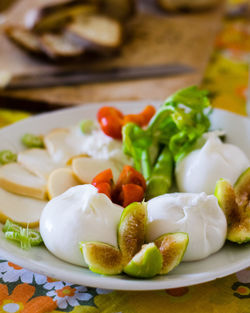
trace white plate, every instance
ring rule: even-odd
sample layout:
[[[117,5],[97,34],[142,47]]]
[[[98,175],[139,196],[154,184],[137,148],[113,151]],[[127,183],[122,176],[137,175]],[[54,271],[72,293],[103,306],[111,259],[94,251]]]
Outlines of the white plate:
[[[142,280],[130,278],[124,275],[114,276],[104,276],[93,273],[87,269],[64,262],[55,257],[43,247],[32,248],[31,250],[27,251],[22,250],[12,243],[4,239],[3,233],[0,230],[0,256],[9,260],[32,271],[65,281],[87,286],[111,289],[128,290],[151,290],[181,287],[206,282],[221,277],[225,276],[250,266],[250,245],[244,245],[240,246],[227,243],[219,252],[201,261],[181,263],[178,267],[167,275],[155,277],[154,279]],[[54,128],[73,125],[83,118],[95,118],[97,110],[101,105],[92,104],[77,108],[59,111],[30,118],[0,130],[0,150],[5,149],[10,149],[18,151],[21,149],[20,141],[21,135],[27,132],[40,134],[45,133]],[[213,129],[224,129],[227,134],[227,141],[238,145],[250,158],[250,119],[221,110],[215,110],[211,116],[212,126]],[[137,112],[145,106],[146,102],[122,102],[124,103],[115,104],[125,112]]]

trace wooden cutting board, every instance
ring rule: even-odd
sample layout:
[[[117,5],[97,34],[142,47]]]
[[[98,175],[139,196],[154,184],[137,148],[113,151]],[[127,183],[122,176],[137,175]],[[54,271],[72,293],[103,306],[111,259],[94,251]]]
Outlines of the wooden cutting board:
[[[62,106],[67,105],[78,105],[88,102],[126,100],[153,99],[160,100],[165,98],[171,93],[180,88],[193,84],[200,84],[203,73],[210,56],[216,34],[220,28],[223,10],[221,6],[209,11],[192,14],[167,14],[157,9],[153,1],[142,1],[138,5],[138,14],[127,24],[128,37],[119,55],[109,58],[94,58],[86,62],[82,61],[77,67],[88,68],[108,68],[116,66],[137,66],[182,63],[193,67],[197,70],[191,74],[140,80],[88,84],[69,87],[61,86],[50,88],[34,89],[30,90],[2,91],[0,95],[6,98],[35,100],[39,101],[39,106],[49,104]],[[46,2],[44,0],[19,0],[16,5],[9,10],[5,16],[5,21],[0,27],[0,40],[1,44],[0,55],[0,70],[9,71],[11,75],[24,74],[38,74],[68,67],[68,65],[57,65],[32,58],[18,48],[5,37],[3,30],[6,25],[23,23],[25,13],[30,8]],[[3,104],[9,103],[2,100]],[[33,109],[37,105],[33,103]]]

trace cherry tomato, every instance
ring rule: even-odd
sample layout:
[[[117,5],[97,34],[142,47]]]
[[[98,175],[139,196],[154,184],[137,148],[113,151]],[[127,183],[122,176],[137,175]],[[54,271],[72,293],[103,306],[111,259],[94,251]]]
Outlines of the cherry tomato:
[[[93,178],[91,185],[92,183],[92,185],[96,186],[101,183],[105,182],[110,184],[113,183],[113,176],[112,171],[110,168],[101,172]]]
[[[146,188],[146,182],[142,174],[133,168],[132,166],[126,165],[123,169],[119,177],[116,185],[116,189],[121,190],[122,186],[122,185],[129,184],[134,184],[138,185],[142,187],[145,192]]]
[[[125,207],[134,202],[140,202],[143,200],[144,196],[144,191],[142,187],[138,185],[134,184],[127,184],[122,186],[121,198],[122,202],[122,206]]]
[[[96,187],[98,191],[98,193],[102,193],[106,195],[111,199],[111,186],[110,184],[106,182],[103,182],[98,184],[97,183]]]
[[[124,117],[122,113],[117,109],[113,107],[103,107],[98,111],[97,116],[97,118],[99,123],[102,130],[106,135],[111,137],[115,139],[121,139],[122,137],[122,133],[123,119]]]
[[[149,105],[147,106],[146,106],[142,112],[138,114],[131,114],[125,115],[123,121],[124,125],[130,122],[132,122],[142,127],[147,125],[153,116],[155,114],[156,110],[153,106]]]

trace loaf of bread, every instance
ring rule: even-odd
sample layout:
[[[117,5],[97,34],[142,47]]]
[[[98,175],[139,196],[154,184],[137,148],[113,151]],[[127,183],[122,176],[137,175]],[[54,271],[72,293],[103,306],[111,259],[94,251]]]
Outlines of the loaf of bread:
[[[200,10],[209,8],[214,6],[222,2],[222,0],[157,0],[158,3],[161,8],[167,11],[189,10]]]

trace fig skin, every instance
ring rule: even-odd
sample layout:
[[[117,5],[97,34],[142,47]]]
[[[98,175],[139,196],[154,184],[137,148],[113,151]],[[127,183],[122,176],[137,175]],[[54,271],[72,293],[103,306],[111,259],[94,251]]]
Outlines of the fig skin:
[[[154,241],[155,244],[158,248],[163,258],[163,262],[161,270],[160,270],[159,274],[164,275],[168,273],[176,267],[181,261],[184,255],[188,245],[189,239],[188,234],[186,233],[179,232],[177,233],[171,233],[165,234],[161,236]]]
[[[238,179],[233,187],[227,180],[221,179],[216,183],[215,191],[215,195],[217,198],[220,206],[224,212],[226,217],[228,226],[227,239],[230,241],[240,244],[245,243],[250,241],[250,168],[242,173]]]
[[[133,277],[142,278],[151,278],[157,275],[160,271],[162,267],[163,259],[161,254],[159,250],[155,244],[154,243],[150,243],[142,246],[141,250],[136,254],[128,264],[124,267],[123,271],[128,275]]]
[[[106,275],[114,275],[122,273],[123,268],[122,255],[119,249],[107,244],[100,242],[80,242],[80,249],[86,262],[88,265],[90,270],[96,273]]]
[[[147,211],[145,203],[134,202],[125,208],[121,216],[120,222],[118,228],[118,244],[120,249],[123,256],[123,261],[125,265],[128,264],[135,254],[139,252],[145,240],[145,234],[147,218]]]

